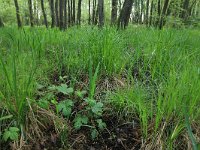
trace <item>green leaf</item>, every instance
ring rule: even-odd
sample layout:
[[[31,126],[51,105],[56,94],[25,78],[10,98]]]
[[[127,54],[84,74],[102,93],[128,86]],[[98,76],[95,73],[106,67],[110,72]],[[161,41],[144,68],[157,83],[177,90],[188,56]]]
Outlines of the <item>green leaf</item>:
[[[57,109],[60,113],[61,111],[65,117],[71,116],[70,115],[72,110],[71,106],[72,108],[73,104],[72,100],[66,100],[61,102],[57,105]]]
[[[13,140],[13,141],[18,139],[19,134],[16,132],[12,132],[10,135],[10,139]]]
[[[61,85],[56,87],[56,89],[59,90],[57,91],[62,93],[68,95],[72,93],[73,93],[73,88],[68,88],[66,84],[61,84]]]
[[[0,118],[0,121],[12,118],[14,116],[12,115],[6,115],[8,116],[4,116]]]
[[[86,102],[87,102],[90,107],[94,106],[96,103],[97,102],[93,99],[88,98],[84,99],[85,101]]]
[[[75,93],[78,97],[83,98],[84,96],[87,92],[88,91],[76,91],[76,93]]]
[[[95,129],[93,129],[91,133],[91,136],[94,141],[95,137],[96,139],[98,135],[98,131]]]
[[[56,90],[56,86],[54,85],[51,86],[50,87],[49,85],[48,90],[55,91]]]
[[[8,131],[8,129],[6,129],[3,135],[4,142],[5,141],[6,141],[10,138],[12,140],[17,140],[19,135],[19,133],[18,135],[19,129],[16,127],[10,127]]]
[[[10,131],[6,130],[3,135],[3,140],[6,141],[9,139],[10,135]]]
[[[10,126],[9,131],[14,132],[18,132],[20,130],[16,127],[11,127]]]
[[[40,101],[39,99],[38,106],[44,109],[48,109],[49,107],[49,101],[45,100],[46,99],[41,99]]]
[[[55,100],[57,99],[52,99],[51,102],[52,104],[57,105],[59,103]]]
[[[88,117],[87,116],[83,116],[79,115],[75,118],[74,123],[75,121],[74,126],[76,130],[80,129],[82,125],[87,124],[88,124]]]
[[[37,85],[36,85],[38,90],[39,90],[45,87],[46,86],[40,85],[42,84],[37,83]]]
[[[104,130],[102,129],[106,128],[106,123],[101,120],[103,119],[98,119],[95,121],[97,121],[99,129]]]
[[[101,116],[103,111],[102,109],[103,107],[103,103],[99,102],[95,104],[92,108],[92,112],[96,114],[97,115]]]

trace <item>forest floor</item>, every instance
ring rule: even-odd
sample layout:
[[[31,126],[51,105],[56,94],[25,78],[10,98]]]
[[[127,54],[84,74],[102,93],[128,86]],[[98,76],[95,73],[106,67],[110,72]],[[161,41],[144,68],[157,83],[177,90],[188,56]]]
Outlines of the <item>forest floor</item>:
[[[0,149],[31,149],[38,150],[42,149],[101,150],[125,150],[144,149],[148,150],[165,149],[177,149],[181,150],[198,149],[200,141],[200,52],[200,30],[194,29],[169,29],[157,30],[152,28],[132,27],[122,31],[109,27],[101,29],[94,27],[74,27],[62,32],[56,29],[32,28],[17,29],[13,27],[0,28],[0,145]]]

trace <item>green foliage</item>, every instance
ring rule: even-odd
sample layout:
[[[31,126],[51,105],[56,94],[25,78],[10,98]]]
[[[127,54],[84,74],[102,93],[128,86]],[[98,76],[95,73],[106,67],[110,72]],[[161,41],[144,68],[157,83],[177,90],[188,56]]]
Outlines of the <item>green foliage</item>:
[[[72,100],[65,100],[60,102],[59,102],[57,106],[57,108],[58,112],[62,112],[63,116],[68,117],[71,115],[71,111],[72,111],[73,104]]]
[[[117,31],[113,28],[106,27],[101,30],[96,28],[84,27],[80,29],[75,28],[71,28],[64,32],[59,32],[57,29],[47,30],[43,28],[36,28],[32,29],[26,28],[19,30],[11,27],[0,29],[0,73],[1,77],[0,88],[0,111],[5,110],[9,113],[1,115],[0,120],[4,131],[6,125],[18,127],[26,123],[29,108],[33,103],[28,103],[30,99],[36,100],[39,106],[47,110],[54,111],[56,115],[69,121],[73,121],[74,128],[78,130],[81,129],[89,128],[92,138],[96,138],[101,131],[106,128],[103,116],[106,112],[108,106],[112,108],[111,113],[121,120],[125,118],[125,121],[133,122],[133,118],[137,118],[142,134],[144,140],[151,136],[158,138],[163,143],[163,147],[175,148],[179,148],[176,144],[178,139],[185,133],[185,129],[191,127],[188,133],[192,137],[193,124],[198,124],[200,115],[199,105],[200,95],[199,65],[200,51],[200,32],[196,29],[184,29],[180,30],[170,29],[164,29],[160,31],[150,28],[130,27],[123,31]],[[187,127],[183,121],[185,117],[185,103],[188,107],[187,114],[190,118]],[[116,77],[124,83],[121,87],[114,77]],[[97,99],[95,94],[97,89],[102,95]],[[23,126],[20,131],[17,131],[18,135],[23,131]],[[153,129],[153,133],[148,130],[149,128]],[[108,82],[107,78],[113,80]],[[112,89],[112,91],[107,91],[107,89]],[[105,93],[109,93],[107,98]],[[9,134],[11,132],[8,127]],[[9,115],[13,116],[11,119]]]
[[[56,87],[56,88],[58,91],[58,92],[68,95],[72,93],[73,93],[73,88],[68,88],[66,84],[61,84],[61,85]]]
[[[18,140],[19,134],[19,129],[16,127],[10,127],[4,131],[3,137],[4,141],[7,141],[9,139],[13,141],[14,141]]]
[[[88,117],[83,115],[77,115],[75,119],[74,120],[74,128],[78,130],[79,129],[84,125],[87,125],[88,123]]]

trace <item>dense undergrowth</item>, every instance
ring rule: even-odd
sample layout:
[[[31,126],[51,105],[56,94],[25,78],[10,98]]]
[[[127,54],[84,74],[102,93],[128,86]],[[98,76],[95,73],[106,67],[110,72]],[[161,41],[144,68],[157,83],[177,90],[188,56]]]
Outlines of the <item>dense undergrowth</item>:
[[[185,30],[165,29],[161,31],[149,28],[129,27],[125,32],[109,27],[101,29],[94,27],[71,28],[63,33],[56,29],[32,28],[24,28],[19,30],[9,27],[0,29],[0,127],[0,146],[6,148],[39,149],[43,147],[49,148],[78,149],[86,149],[90,148],[105,149],[197,149],[200,138],[200,93],[200,30]]]

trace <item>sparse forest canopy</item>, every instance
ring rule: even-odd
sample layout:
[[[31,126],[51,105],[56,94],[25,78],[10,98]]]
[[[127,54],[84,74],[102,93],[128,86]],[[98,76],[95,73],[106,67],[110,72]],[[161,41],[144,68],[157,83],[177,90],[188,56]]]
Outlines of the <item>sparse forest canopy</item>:
[[[113,150],[200,150],[200,13],[200,0],[0,0],[0,150]]]
[[[117,25],[118,27],[125,28],[129,23],[138,25],[141,24],[148,26],[156,27],[161,29],[165,26],[171,27],[194,26],[199,26],[200,18],[200,0],[26,0],[28,1],[20,0],[0,0],[0,26],[7,25],[15,24],[17,23],[19,27],[28,25],[32,26],[36,25],[37,26],[45,25],[47,27],[58,27],[61,29],[65,29],[69,27],[74,25],[89,24],[97,25],[97,24],[101,27],[104,25]]]

